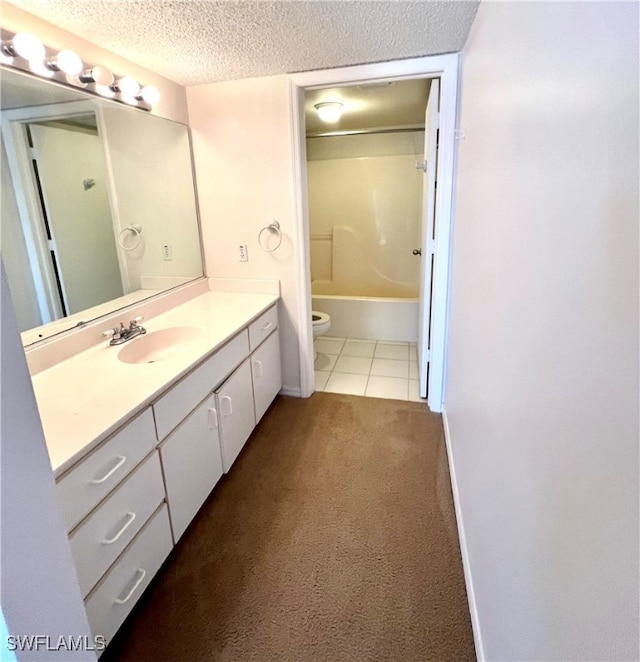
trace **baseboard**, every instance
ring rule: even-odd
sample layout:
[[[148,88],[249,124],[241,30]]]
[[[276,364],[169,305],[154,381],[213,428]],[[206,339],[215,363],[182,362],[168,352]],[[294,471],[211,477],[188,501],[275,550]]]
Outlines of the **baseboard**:
[[[483,643],[472,578],[465,534],[454,463],[447,414],[445,409],[442,414],[446,448],[457,526],[464,574],[476,653],[478,662],[485,662],[485,657]]]
[[[295,387],[283,385],[278,394],[282,395],[297,397],[301,397],[301,387]]]

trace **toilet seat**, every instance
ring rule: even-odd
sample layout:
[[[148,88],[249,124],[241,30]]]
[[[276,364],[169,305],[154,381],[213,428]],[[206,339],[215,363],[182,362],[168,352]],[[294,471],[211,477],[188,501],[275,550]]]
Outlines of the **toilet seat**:
[[[312,319],[313,335],[316,336],[325,333],[329,330],[331,323],[331,319],[329,315],[325,313],[318,311],[312,311]]]

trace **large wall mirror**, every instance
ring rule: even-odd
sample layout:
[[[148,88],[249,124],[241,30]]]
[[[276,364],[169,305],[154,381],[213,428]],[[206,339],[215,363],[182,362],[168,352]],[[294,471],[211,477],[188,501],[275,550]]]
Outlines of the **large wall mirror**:
[[[69,329],[204,275],[189,133],[184,125],[21,73],[2,69],[0,79],[2,133],[1,196],[1,248],[15,310],[25,346]]]

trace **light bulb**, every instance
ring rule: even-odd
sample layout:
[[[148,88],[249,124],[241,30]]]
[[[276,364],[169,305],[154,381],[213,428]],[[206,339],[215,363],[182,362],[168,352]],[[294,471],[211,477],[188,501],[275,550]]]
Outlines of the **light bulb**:
[[[97,65],[81,73],[79,76],[80,81],[84,83],[95,83],[99,85],[103,85],[110,86],[113,82],[113,75],[107,68],[100,65]]]
[[[54,71],[61,71],[66,74],[72,76],[80,74],[83,69],[83,64],[81,59],[75,52],[65,49],[60,51],[56,57],[51,59],[47,62],[47,66]]]
[[[329,123],[334,123],[339,120],[343,112],[344,107],[342,103],[338,102],[323,102],[315,105],[316,110],[321,121]]]
[[[31,33],[25,32],[21,32],[14,35],[13,39],[9,42],[8,47],[13,52],[10,54],[18,55],[23,58],[30,61],[43,59],[45,55],[45,48],[41,40]]]
[[[131,97],[135,98],[140,91],[140,86],[138,82],[130,76],[124,76],[117,80],[113,88],[120,92],[123,97]]]
[[[148,104],[152,106],[159,101],[160,97],[160,93],[157,88],[151,85],[148,85],[143,87],[140,93],[139,97]]]

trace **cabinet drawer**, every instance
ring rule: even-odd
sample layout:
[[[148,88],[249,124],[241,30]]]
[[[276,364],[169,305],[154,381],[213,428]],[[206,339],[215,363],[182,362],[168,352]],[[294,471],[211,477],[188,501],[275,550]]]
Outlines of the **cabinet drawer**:
[[[57,495],[64,515],[68,531],[78,524],[156,445],[155,428],[150,407],[103,443],[79,463],[62,476],[56,486]]]
[[[270,308],[257,319],[249,326],[249,338],[250,350],[252,351],[262,343],[278,326],[278,319],[277,304]]]
[[[95,584],[142,527],[164,499],[164,488],[158,453],[154,451],[74,532],[70,537],[70,543],[83,596],[87,595]]]
[[[85,601],[86,611],[93,636],[105,636],[107,644],[120,626],[172,549],[170,527],[166,503],[156,513]]]
[[[190,522],[222,475],[222,466],[220,445],[214,395],[213,394],[201,405],[159,446],[165,478],[170,517],[175,543],[180,538]]]
[[[249,349],[247,331],[243,330],[202,364],[188,375],[153,405],[158,440],[162,440],[210,393],[249,355]]]
[[[258,423],[282,387],[280,356],[279,331],[275,331],[251,356],[251,362],[255,409],[256,424]]]

